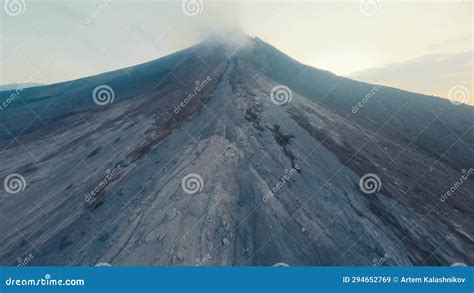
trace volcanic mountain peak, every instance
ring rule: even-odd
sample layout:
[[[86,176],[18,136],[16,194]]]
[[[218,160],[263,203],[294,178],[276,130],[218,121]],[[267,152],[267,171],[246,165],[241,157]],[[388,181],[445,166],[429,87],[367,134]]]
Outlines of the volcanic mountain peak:
[[[271,265],[282,262],[292,265],[373,265],[373,259],[383,258],[387,265],[446,265],[459,261],[472,265],[473,198],[474,190],[472,179],[466,179],[451,197],[440,194],[463,176],[473,174],[474,116],[473,107],[456,106],[438,99],[343,78],[299,63],[262,41],[244,36],[247,45],[238,46],[241,34],[212,38],[208,41],[151,62],[66,83],[25,89],[2,111],[0,141],[2,168],[0,177],[19,173],[27,184],[22,193],[14,196],[4,191],[0,211],[8,221],[0,221],[0,259],[7,264],[15,264],[18,255],[35,254],[31,264],[54,265],[92,265],[103,262],[115,265],[194,265],[205,256],[209,265]],[[11,96],[12,92],[0,92],[1,99]]]
[[[240,28],[229,28],[223,29],[213,31],[205,38],[204,42],[214,42],[224,44],[224,45],[235,44],[241,45],[252,38]]]

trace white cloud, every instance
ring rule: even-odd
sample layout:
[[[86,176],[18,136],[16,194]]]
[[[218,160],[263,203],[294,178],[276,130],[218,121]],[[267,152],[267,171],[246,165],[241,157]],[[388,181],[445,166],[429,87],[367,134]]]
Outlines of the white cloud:
[[[456,85],[462,85],[466,87],[473,93],[473,74],[472,69],[474,65],[474,50],[457,53],[435,54],[425,55],[417,58],[379,68],[375,68],[357,72],[350,74],[349,77],[360,81],[372,83],[378,83],[403,89],[426,94],[430,94],[442,97],[448,97],[449,89]],[[472,94],[471,99],[468,103],[474,105]]]

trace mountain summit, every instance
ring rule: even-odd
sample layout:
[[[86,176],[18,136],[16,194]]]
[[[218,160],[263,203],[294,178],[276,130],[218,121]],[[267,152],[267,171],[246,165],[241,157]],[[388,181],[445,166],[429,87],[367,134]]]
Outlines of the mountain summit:
[[[32,254],[31,265],[94,265],[101,262],[116,265],[272,265],[280,263],[291,265],[450,265],[457,262],[473,265],[474,193],[473,173],[474,111],[472,107],[453,105],[445,100],[352,80],[301,64],[260,39],[236,33],[214,37],[192,47],[144,64],[68,82],[0,93],[0,100],[5,101],[0,116],[1,177],[6,179],[0,203],[0,260],[6,265],[15,265],[19,257]],[[7,185],[11,174],[22,180]]]

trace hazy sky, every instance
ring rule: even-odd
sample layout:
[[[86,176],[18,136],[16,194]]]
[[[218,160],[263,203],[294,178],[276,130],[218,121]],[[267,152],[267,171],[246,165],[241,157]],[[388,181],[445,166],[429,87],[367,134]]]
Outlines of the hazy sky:
[[[369,82],[380,82],[412,91],[446,97],[453,86],[462,85],[470,91],[470,104],[474,104],[473,97],[473,1],[395,1],[373,0],[351,1],[225,1],[187,0],[189,6],[183,6],[182,1],[141,1],[105,0],[92,1],[2,0],[0,28],[1,39],[0,56],[1,67],[0,84],[23,82],[51,83],[79,78],[152,60],[192,45],[200,40],[211,31],[227,26],[239,26],[251,36],[257,36],[303,63],[349,77]],[[19,16],[9,5],[11,1],[21,3]],[[183,9],[197,3],[197,15],[186,15],[193,11]]]

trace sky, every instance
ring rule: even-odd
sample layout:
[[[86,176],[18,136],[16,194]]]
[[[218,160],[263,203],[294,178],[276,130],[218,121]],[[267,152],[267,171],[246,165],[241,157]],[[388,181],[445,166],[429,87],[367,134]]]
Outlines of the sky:
[[[228,27],[239,27],[252,37],[257,36],[302,63],[354,79],[374,83],[379,83],[429,95],[448,97],[454,87],[467,89],[466,103],[474,105],[473,88],[474,48],[473,35],[473,2],[469,0],[451,1],[400,1],[378,0],[343,1],[228,1],[186,0],[182,1],[120,0],[69,1],[65,0],[1,0],[3,8],[0,12],[0,85],[13,83],[34,82],[48,84],[80,78],[149,61],[169,54],[197,43],[211,32]]]

